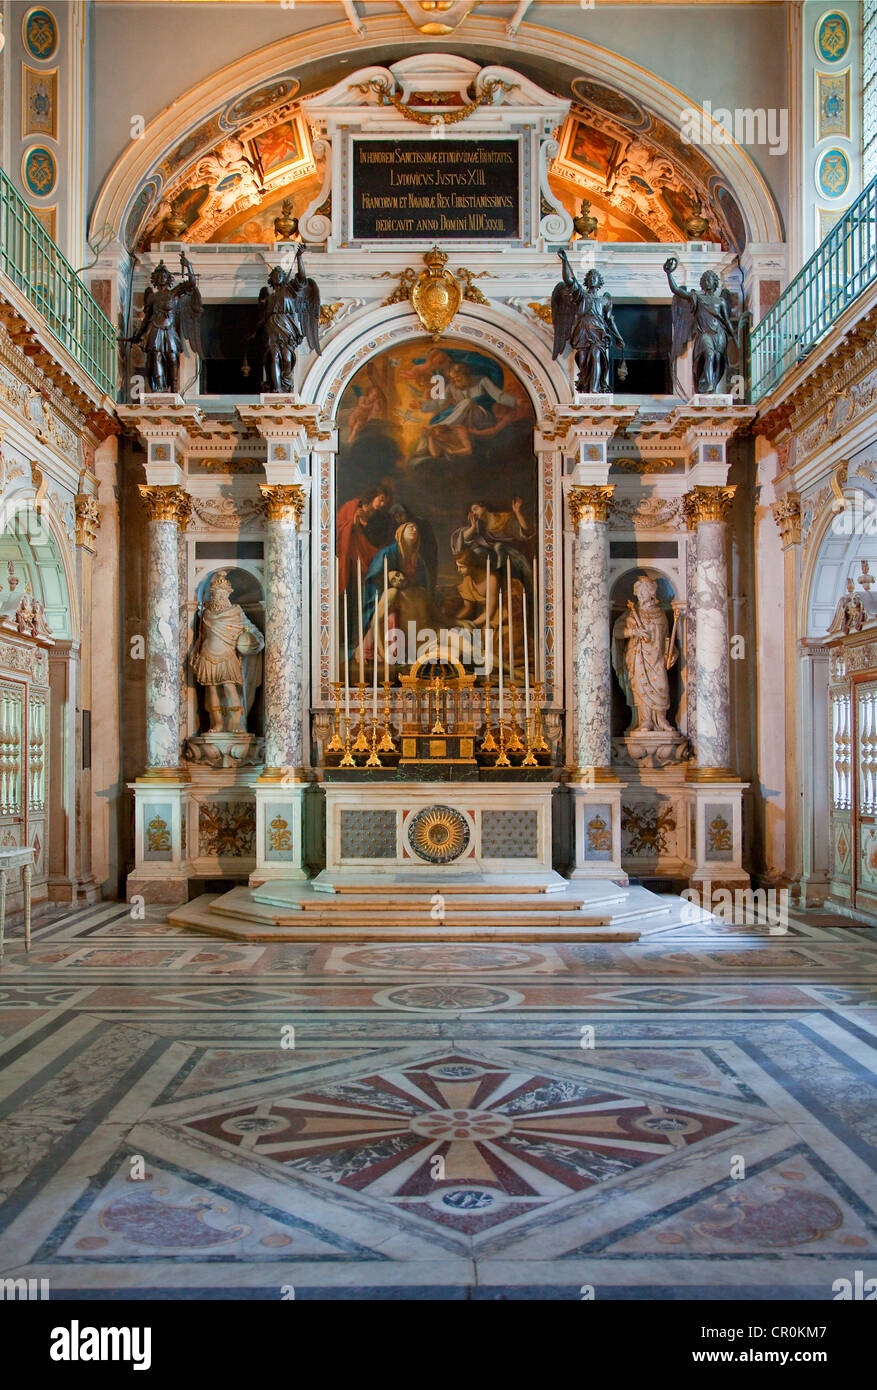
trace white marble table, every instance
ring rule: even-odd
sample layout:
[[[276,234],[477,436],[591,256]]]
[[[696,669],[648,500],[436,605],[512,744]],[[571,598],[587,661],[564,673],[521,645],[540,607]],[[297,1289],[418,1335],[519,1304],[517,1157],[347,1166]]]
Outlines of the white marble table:
[[[4,952],[4,936],[7,886],[10,871],[20,868],[24,894],[25,942],[26,950],[30,950],[31,908],[31,882],[34,859],[34,851],[32,847],[0,848],[0,961]]]

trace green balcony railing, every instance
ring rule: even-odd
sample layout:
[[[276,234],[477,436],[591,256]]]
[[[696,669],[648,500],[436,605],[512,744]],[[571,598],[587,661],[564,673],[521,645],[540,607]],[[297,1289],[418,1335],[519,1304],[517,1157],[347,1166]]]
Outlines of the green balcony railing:
[[[4,172],[0,169],[0,268],[44,318],[52,334],[103,392],[114,396],[116,347],[113,327],[75,272]]]
[[[875,178],[845,213],[776,303],[752,330],[750,344],[751,399],[755,403],[776,386],[790,368],[803,361],[841,315],[877,277],[877,182]]]

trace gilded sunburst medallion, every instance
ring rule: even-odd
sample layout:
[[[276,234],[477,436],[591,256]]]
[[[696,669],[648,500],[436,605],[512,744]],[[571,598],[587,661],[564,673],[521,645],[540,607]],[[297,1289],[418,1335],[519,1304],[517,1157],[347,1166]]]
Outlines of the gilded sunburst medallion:
[[[412,849],[421,859],[434,864],[447,863],[459,857],[468,846],[470,836],[468,824],[461,813],[447,806],[437,805],[422,810],[412,817],[408,829],[408,840]]]

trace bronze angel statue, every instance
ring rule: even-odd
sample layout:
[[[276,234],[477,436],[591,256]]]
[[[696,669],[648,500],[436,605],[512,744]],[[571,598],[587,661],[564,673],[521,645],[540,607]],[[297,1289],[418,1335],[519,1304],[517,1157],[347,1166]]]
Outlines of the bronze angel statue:
[[[149,392],[179,392],[180,358],[186,343],[201,360],[203,353],[200,334],[202,302],[193,270],[185,254],[181,252],[180,259],[183,279],[174,287],[174,278],[162,259],[154,271],[144,296],[142,321],[129,342],[142,345],[147,360],[146,373]]]
[[[728,346],[731,341],[739,351],[737,329],[730,315],[730,293],[725,289],[721,289],[719,276],[710,269],[701,276],[700,290],[679,287],[672,276],[678,265],[678,258],[670,256],[663,267],[673,294],[671,362],[676,380],[676,362],[685,351],[689,343],[693,342],[693,373],[696,393],[708,394],[717,392],[728,370]]]
[[[594,269],[589,269],[581,283],[572,271],[565,250],[558,251],[562,266],[562,279],[554,288],[551,303],[554,338],[552,360],[556,360],[568,345],[573,349],[577,368],[576,390],[593,394],[611,391],[609,376],[612,341],[623,351],[624,343],[614,319],[610,294],[601,292],[603,277]],[[619,379],[624,380],[628,372],[623,360],[618,369]]]
[[[321,351],[319,340],[320,294],[316,282],[305,274],[301,261],[303,245],[299,244],[296,249],[294,269],[285,270],[279,265],[270,271],[267,284],[259,295],[259,319],[253,337],[261,338],[263,349],[263,371],[266,391],[276,393],[291,393],[293,389],[293,374],[298,346],[304,341],[319,355]]]

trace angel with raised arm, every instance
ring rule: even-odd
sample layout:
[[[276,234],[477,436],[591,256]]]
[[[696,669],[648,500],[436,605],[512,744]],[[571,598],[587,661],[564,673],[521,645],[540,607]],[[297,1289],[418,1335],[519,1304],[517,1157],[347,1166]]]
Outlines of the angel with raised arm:
[[[321,351],[319,339],[320,294],[316,282],[305,274],[301,261],[303,247],[301,243],[296,248],[294,268],[286,271],[278,265],[269,272],[268,285],[260,291],[259,304],[260,316],[255,335],[261,334],[264,346],[263,367],[267,391],[277,393],[291,393],[293,389],[293,374],[298,346],[304,341],[319,355]]]
[[[672,276],[678,265],[678,258],[670,256],[663,266],[673,295],[671,359],[675,378],[676,362],[685,351],[689,343],[693,341],[693,372],[696,392],[705,394],[717,392],[727,371],[729,339],[739,347],[736,328],[730,317],[727,291],[720,288],[720,279],[715,271],[708,270],[701,276],[700,290],[679,287]]]
[[[179,361],[186,343],[200,359],[204,355],[200,337],[201,297],[192,267],[185,254],[181,252],[180,259],[183,278],[175,287],[173,276],[162,260],[154,271],[144,296],[142,320],[130,343],[141,343],[147,359],[147,379],[149,392],[179,392]]]
[[[575,387],[579,391],[593,394],[610,392],[609,368],[612,341],[623,350],[624,343],[614,319],[610,294],[601,292],[603,277],[594,269],[589,269],[581,283],[572,271],[565,251],[561,249],[558,254],[562,264],[562,279],[554,288],[551,303],[554,338],[552,360],[556,360],[568,345],[573,349],[578,373]],[[623,360],[617,374],[622,381],[628,375]]]

